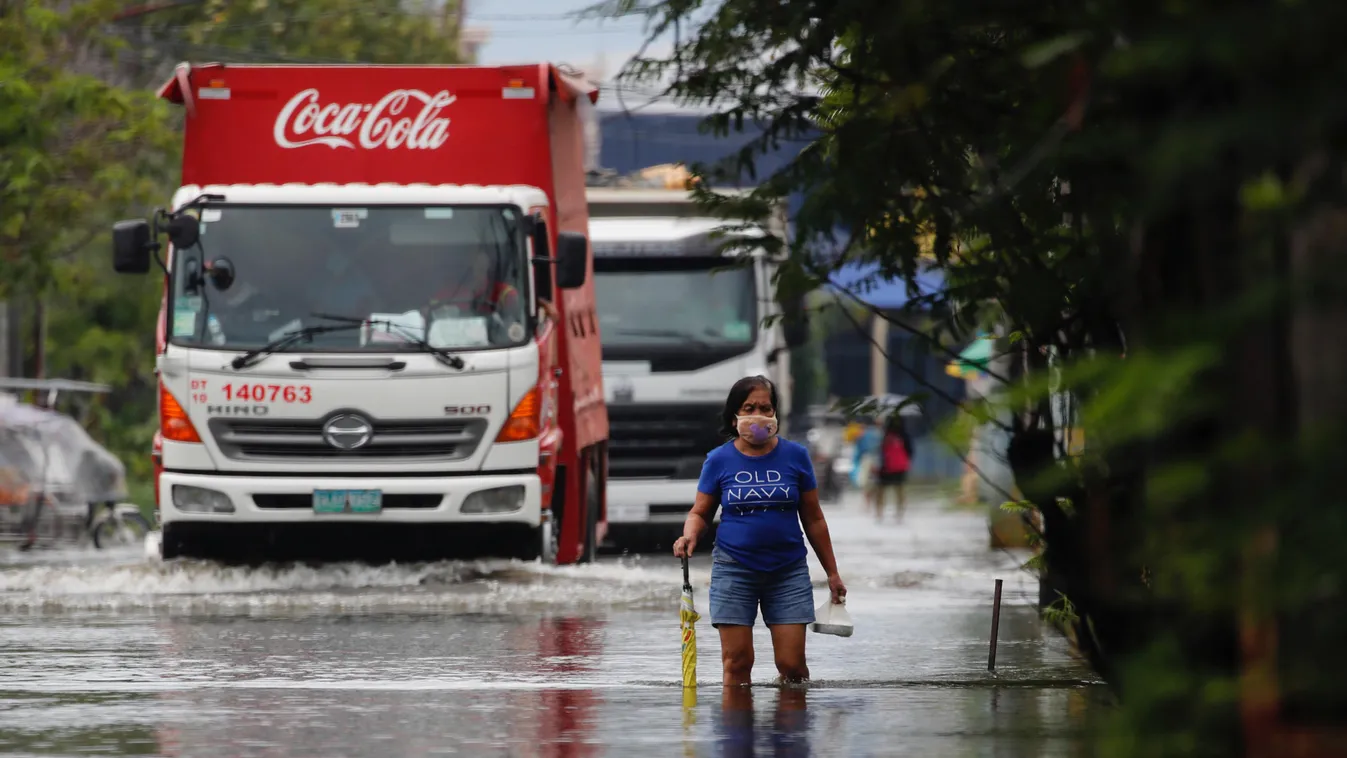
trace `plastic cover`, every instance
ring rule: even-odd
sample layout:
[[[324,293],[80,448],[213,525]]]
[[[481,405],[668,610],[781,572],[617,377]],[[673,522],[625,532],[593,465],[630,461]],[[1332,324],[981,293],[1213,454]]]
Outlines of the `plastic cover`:
[[[811,626],[812,630],[817,633],[833,635],[843,637],[850,637],[854,632],[854,625],[845,606],[845,598],[839,603],[832,602],[830,595],[816,610],[816,620]]]
[[[38,494],[45,494],[58,503],[78,504],[124,500],[127,496],[125,467],[119,459],[92,439],[84,429],[70,416],[31,405],[17,404],[0,406],[0,505],[22,505]]]

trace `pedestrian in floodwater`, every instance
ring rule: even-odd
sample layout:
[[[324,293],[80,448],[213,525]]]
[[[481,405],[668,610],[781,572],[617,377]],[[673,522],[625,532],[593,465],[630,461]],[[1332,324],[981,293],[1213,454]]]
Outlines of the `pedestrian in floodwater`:
[[[805,655],[807,625],[815,621],[814,602],[804,539],[806,535],[827,576],[833,602],[845,598],[847,590],[838,572],[829,531],[820,503],[810,454],[805,446],[777,437],[777,388],[764,376],[743,377],[731,387],[722,414],[722,433],[730,440],[707,455],[699,481],[697,496],[673,550],[676,557],[690,557],[718,505],[723,511],[714,547],[710,594],[711,624],[720,631],[724,685],[748,685],[754,661],[752,632],[760,608],[772,638],[776,666],[783,682],[800,682],[810,678]]]
[[[912,441],[900,412],[895,409],[888,418],[879,450],[879,459],[874,476],[876,487],[874,502],[877,520],[882,520],[889,494],[894,493],[898,517],[901,522],[905,512],[906,503],[904,487],[911,464],[912,452]]]
[[[853,481],[862,492],[866,506],[874,509],[878,495],[878,481],[875,475],[879,458],[879,450],[883,436],[882,423],[879,418],[873,418],[868,421],[864,430],[854,442]]]

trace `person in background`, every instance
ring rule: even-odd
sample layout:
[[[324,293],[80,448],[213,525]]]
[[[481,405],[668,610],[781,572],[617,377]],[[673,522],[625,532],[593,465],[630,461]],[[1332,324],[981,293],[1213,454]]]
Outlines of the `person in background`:
[[[900,411],[895,410],[888,416],[879,450],[877,469],[875,473],[876,485],[875,500],[876,516],[877,520],[882,520],[888,493],[892,491],[896,496],[896,503],[899,520],[903,519],[906,504],[904,487],[911,464],[912,450],[912,443]]]
[[[471,255],[467,269],[453,278],[432,295],[428,310],[428,322],[476,317],[486,319],[488,339],[495,344],[513,343],[523,339],[526,314],[520,293],[515,287],[501,278],[494,254],[489,248],[477,248]]]
[[[879,450],[883,435],[881,422],[875,418],[869,420],[857,438],[854,445],[852,474],[853,482],[862,492],[867,507],[876,507],[877,479],[874,474],[878,459]]]
[[[493,275],[493,253],[485,248],[477,248],[473,253],[467,270],[463,276],[447,283],[432,296],[431,307],[432,313],[445,306],[456,307],[460,313],[482,316],[500,315],[507,322],[522,321],[522,307],[518,290],[510,284]]]
[[[709,590],[711,623],[720,632],[724,686],[749,685],[754,661],[753,628],[760,608],[771,635],[776,666],[783,682],[800,682],[810,678],[805,656],[806,626],[816,620],[805,540],[806,535],[827,576],[832,602],[843,602],[847,590],[839,574],[809,452],[803,445],[777,437],[777,388],[763,375],[740,379],[730,390],[722,413],[722,432],[730,440],[709,453],[703,466],[696,498],[685,522],[684,533],[672,546],[675,557],[690,557],[718,505],[723,512],[712,555],[712,572]]]

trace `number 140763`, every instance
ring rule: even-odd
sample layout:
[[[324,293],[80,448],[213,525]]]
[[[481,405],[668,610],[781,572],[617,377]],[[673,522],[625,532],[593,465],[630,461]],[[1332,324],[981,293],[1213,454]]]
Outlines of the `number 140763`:
[[[216,386],[218,395],[225,401],[242,401],[256,403],[290,403],[307,404],[312,402],[312,388],[308,385],[249,383],[228,383]],[[194,403],[206,403],[211,402],[208,392],[209,387],[206,379],[195,379],[191,381],[192,399]]]

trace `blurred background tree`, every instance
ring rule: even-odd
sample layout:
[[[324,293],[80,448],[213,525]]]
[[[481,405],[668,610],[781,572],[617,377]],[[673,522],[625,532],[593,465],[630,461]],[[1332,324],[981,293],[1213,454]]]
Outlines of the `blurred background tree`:
[[[14,368],[23,374],[85,379],[111,384],[113,392],[90,407],[86,420],[94,435],[127,463],[140,500],[148,499],[149,447],[154,428],[154,324],[161,294],[159,282],[152,278],[113,276],[108,258],[110,226],[117,218],[140,215],[167,202],[178,181],[181,113],[153,96],[178,61],[281,62],[457,63],[457,3],[386,0],[211,0],[147,3],[118,0],[73,0],[57,4],[36,0],[0,0],[0,267],[0,300],[8,301],[11,328],[8,337],[22,347]]]
[[[1347,636],[1347,567],[1332,546],[1347,539],[1340,483],[1327,451],[1342,449],[1345,393],[1343,213],[1347,113],[1337,92],[1347,68],[1337,38],[1347,5],[1333,0],[1067,3],[892,0],[610,0],[594,12],[645,18],[653,40],[674,40],[670,54],[633,60],[623,76],[637,86],[663,86],[670,100],[714,108],[707,125],[723,133],[750,124],[763,135],[707,175],[740,175],[779,140],[806,140],[808,147],[743,202],[702,199],[731,213],[753,213],[794,192],[803,194],[791,260],[778,289],[783,300],[813,289],[846,263],[874,262],[880,278],[913,277],[928,265],[946,274],[946,290],[923,299],[951,317],[930,336],[966,340],[989,322],[1001,326],[1006,408],[1012,432],[1007,457],[1025,508],[1042,524],[1044,587],[1067,598],[1052,609],[1122,700],[1105,752],[1123,755],[1320,755],[1347,704],[1347,656],[1333,640]],[[1079,416],[1087,441],[1082,455],[1068,454],[1062,408]]]
[[[119,214],[147,205],[176,166],[176,140],[168,108],[147,91],[119,86],[107,61],[117,53],[119,41],[103,33],[107,20],[120,4],[98,0],[58,6],[36,0],[0,3],[0,208],[0,299],[7,302],[12,325],[7,338],[24,346],[18,368],[30,376],[53,375],[109,382],[115,389],[110,397],[94,406],[89,421],[95,433],[142,473],[148,468],[149,421],[153,416],[153,316],[156,294],[145,282],[119,282],[107,272],[107,231]]]

